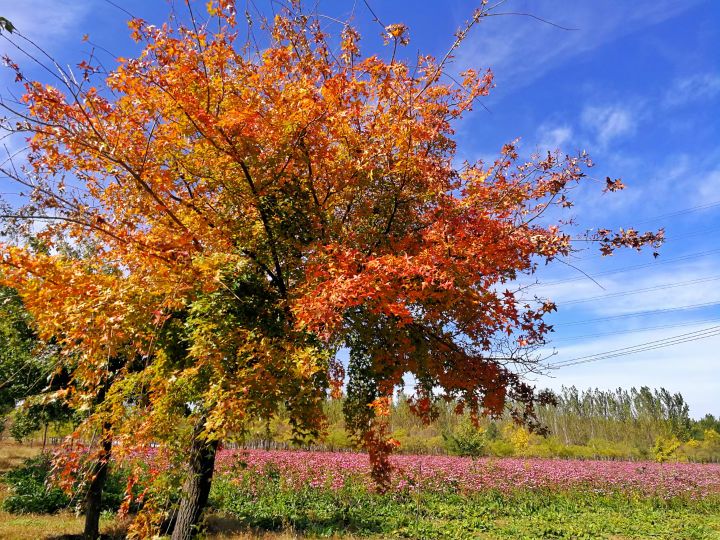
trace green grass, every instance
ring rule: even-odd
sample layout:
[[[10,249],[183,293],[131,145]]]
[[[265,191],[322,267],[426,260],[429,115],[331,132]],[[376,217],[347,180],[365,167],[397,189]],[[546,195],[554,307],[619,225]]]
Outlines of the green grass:
[[[41,451],[41,446],[37,445],[31,447],[26,445],[22,445],[6,439],[0,442],[0,474],[8,471],[21,465],[27,459],[39,455]]]
[[[691,501],[681,500],[666,502],[617,496],[590,496],[579,493],[556,494],[525,492],[509,497],[491,493],[464,496],[450,493],[432,493],[396,495],[377,495],[351,485],[338,492],[309,488],[295,491],[263,489],[253,495],[220,478],[213,491],[214,514],[208,519],[212,531],[205,538],[214,540],[259,538],[278,540],[312,537],[347,539],[371,538],[454,539],[462,540],[479,539],[593,539],[625,540],[630,539],[704,540],[720,539],[720,500]],[[67,512],[54,515],[30,515],[18,516],[0,512],[0,538],[36,540],[63,533],[79,533],[82,529],[82,518]],[[118,525],[108,516],[103,521],[103,531],[117,530]]]
[[[299,490],[288,490],[276,483],[267,482],[253,492],[222,478],[218,478],[213,493],[213,502],[217,510],[236,519],[238,525],[263,530],[291,531],[314,537],[342,537],[345,533],[357,537],[387,538],[460,539],[623,539],[658,538],[672,540],[703,540],[720,539],[720,497],[698,501],[679,499],[666,501],[622,495],[598,496],[580,492],[553,493],[549,492],[525,491],[510,495],[487,493],[466,495],[451,493],[392,494],[380,495],[368,492],[360,486],[349,485],[337,492],[325,489],[306,488]]]
[[[57,536],[65,534],[78,534],[82,532],[84,521],[82,516],[78,516],[71,512],[66,511],[50,515],[39,515],[35,514],[15,515],[0,511],[0,539],[15,540],[38,540],[53,536]],[[105,534],[110,534],[116,530],[116,525],[112,517],[104,516],[101,520],[101,528]]]

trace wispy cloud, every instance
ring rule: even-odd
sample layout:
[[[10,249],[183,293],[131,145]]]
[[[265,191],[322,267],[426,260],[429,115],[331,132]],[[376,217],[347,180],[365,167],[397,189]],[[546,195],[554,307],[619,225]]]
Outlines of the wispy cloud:
[[[623,166],[617,165],[617,170],[624,170],[627,178],[631,180],[631,186],[638,189],[643,198],[644,210],[651,214],[661,214],[691,206],[702,205],[720,200],[720,169],[718,165],[720,158],[720,146],[697,154],[682,152],[668,154],[651,164],[639,162]],[[614,160],[618,157],[617,153],[610,157]]]
[[[702,73],[676,79],[667,90],[663,100],[663,104],[668,107],[676,107],[700,101],[712,99],[720,95],[720,73],[716,72]]]
[[[506,86],[514,89],[530,83],[551,70],[568,63],[585,53],[644,27],[650,26],[672,18],[693,7],[699,0],[680,2],[669,0],[637,0],[633,2],[618,0],[607,0],[603,2],[572,2],[553,0],[540,3],[527,0],[506,1],[497,12],[514,13],[487,19],[469,38],[458,53],[457,60],[460,67],[491,67],[495,72],[500,87]],[[527,13],[575,30],[564,30],[517,13]]]
[[[603,148],[607,148],[610,143],[614,140],[621,137],[633,134],[637,128],[638,121],[635,112],[624,106],[618,105],[609,105],[607,106],[594,106],[586,107],[582,113],[581,120],[584,126],[595,134],[597,146]]]
[[[543,125],[539,127],[536,136],[537,140],[537,150],[542,153],[559,149],[566,150],[565,146],[572,141],[574,134],[572,127],[568,125],[553,126],[547,125]]]
[[[582,318],[602,316],[624,315],[651,310],[668,309],[689,305],[711,302],[720,302],[720,281],[709,280],[720,276],[717,257],[710,256],[692,261],[683,260],[669,266],[665,266],[654,269],[642,268],[636,271],[597,278],[603,286],[604,291],[589,279],[564,282],[560,281],[553,285],[540,285],[532,291],[542,297],[548,297],[558,304],[561,311],[582,309],[583,313]],[[588,260],[601,270],[607,270],[606,260],[602,258]],[[584,267],[592,274],[590,266],[586,263]],[[590,298],[591,301],[579,302]]]
[[[55,48],[61,46],[63,41],[72,36],[80,38],[80,28],[86,16],[90,13],[93,1],[89,0],[23,0],[23,1],[3,3],[1,14],[13,23],[18,32],[35,42],[44,49],[51,52]],[[0,42],[0,54],[8,54],[17,58],[17,49],[3,39]]]
[[[716,169],[711,171],[706,172],[703,176],[699,178],[699,182],[696,201],[701,204],[720,199],[720,169]]]
[[[0,56],[7,55],[20,65],[24,74],[30,78],[47,76],[46,72],[37,66],[31,59],[18,49],[17,45],[41,61],[45,61],[44,52],[59,61],[67,41],[74,39],[79,42],[87,18],[93,11],[94,0],[24,0],[16,2],[4,2],[0,8],[0,15],[11,21],[16,30],[14,34],[5,33],[0,39]],[[15,162],[20,163],[24,160],[26,143],[25,137],[0,133],[3,137],[0,143],[0,162],[5,164],[11,156]],[[0,66],[0,86],[7,89],[5,96],[22,94],[22,87],[16,83],[14,73],[9,69]],[[35,45],[28,43],[26,39],[32,41]]]

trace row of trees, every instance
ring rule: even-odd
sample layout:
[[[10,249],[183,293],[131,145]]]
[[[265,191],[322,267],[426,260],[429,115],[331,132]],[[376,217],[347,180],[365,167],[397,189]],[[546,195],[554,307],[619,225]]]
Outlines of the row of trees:
[[[428,423],[422,421],[411,410],[411,403],[404,394],[398,394],[390,410],[389,425],[391,436],[400,442],[399,451],[409,453],[455,453],[471,455],[520,456],[632,459],[656,459],[656,445],[676,441],[677,447],[673,459],[720,460],[720,448],[715,440],[720,434],[720,420],[709,414],[700,420],[692,420],[687,413],[687,405],[680,394],[672,395],[673,403],[681,404],[680,422],[674,410],[662,408],[663,396],[671,395],[664,389],[652,391],[648,387],[610,392],[596,390],[579,391],[572,387],[562,389],[557,395],[558,405],[539,408],[538,417],[549,429],[547,436],[538,436],[515,424],[511,418],[481,419],[478,425],[474,425],[469,414],[456,415],[453,403],[438,403],[436,419]],[[329,427],[320,439],[306,442],[316,448],[327,450],[352,449],[353,444],[344,422],[342,398],[328,401],[324,407]],[[271,420],[256,423],[240,443],[259,448],[292,447],[288,422],[281,415]],[[654,401],[650,413],[637,410],[629,415],[609,415],[588,405],[591,400],[600,396],[621,401],[632,395],[646,403]],[[585,406],[578,409],[573,405],[568,408],[568,397],[584,396]]]
[[[614,391],[591,390],[579,391],[574,387],[562,389],[557,396],[557,407],[543,408],[541,418],[567,444],[583,444],[591,439],[601,438],[611,441],[639,440],[644,438],[644,444],[651,445],[659,434],[666,432],[685,440],[690,437],[692,425],[687,404],[680,393],[672,394],[663,388],[653,391],[649,387],[633,388],[629,390],[618,389]]]
[[[438,402],[436,419],[428,423],[423,422],[411,411],[411,403],[404,394],[398,394],[389,411],[388,425],[390,436],[399,442],[398,452],[410,453],[454,454],[477,456],[525,456],[570,458],[649,459],[708,461],[720,461],[720,420],[709,414],[697,421],[687,416],[687,407],[681,394],[672,395],[673,403],[683,403],[680,423],[672,410],[657,407],[669,393],[663,389],[652,391],[647,387],[609,392],[597,390],[578,391],[574,388],[563,388],[558,397],[559,406],[542,407],[537,416],[550,428],[546,436],[534,435],[508,418],[482,419],[476,426],[468,414],[459,415],[454,412],[454,403]],[[323,409],[328,424],[318,438],[295,440],[288,416],[281,411],[277,416],[252,424],[246,433],[239,433],[227,440],[246,447],[272,449],[281,448],[310,448],[330,451],[355,449],[355,444],[351,434],[346,428],[344,413],[345,398],[327,400]],[[650,399],[655,401],[648,414],[639,412],[628,415],[609,415],[588,406],[579,409],[566,407],[566,397],[584,395],[586,404],[595,396],[607,396],[618,401],[634,396],[648,404]],[[13,429],[18,418],[25,427],[25,417],[33,415],[34,406],[29,410],[22,406],[9,416]],[[57,417],[56,432],[67,434],[72,432],[74,424]],[[43,429],[33,431],[10,429],[14,437],[42,437]]]
[[[11,32],[26,62],[48,73],[49,81],[30,80],[21,64],[7,60],[24,97],[2,94],[3,131],[30,141],[26,161],[5,160],[0,172],[27,194],[23,202],[7,201],[2,214],[6,239],[0,246],[0,280],[22,298],[38,340],[58,351],[43,402],[58,401],[82,415],[71,440],[93,441],[86,453],[71,452],[57,465],[66,486],[86,486],[86,538],[98,537],[99,504],[110,458],[129,463],[151,442],[159,444],[158,459],[168,460],[175,481],[152,473],[131,534],[150,538],[169,520],[174,540],[192,537],[209,494],[218,442],[284,410],[296,438],[313,437],[321,431],[326,393],[339,390],[345,374],[335,355],[340,346],[350,349],[345,422],[356,442],[368,451],[379,488],[387,483],[392,442],[387,421],[394,389],[408,372],[419,382],[412,410],[431,419],[438,388],[474,418],[508,412],[516,421],[537,430],[536,406],[551,401],[549,394],[536,394],[514,368],[535,366],[532,350],[542,345],[549,327],[543,318],[556,307],[544,298],[529,302],[512,284],[517,277],[572,251],[566,220],[540,221],[570,206],[569,190],[584,178],[589,157],[550,154],[522,162],[514,144],[506,145],[495,162],[457,165],[452,125],[492,88],[492,73],[469,70],[453,77],[447,64],[469,30],[488,15],[486,4],[474,13],[443,60],[422,56],[402,62],[398,52],[409,38],[403,24],[381,29],[393,52],[361,58],[358,34],[350,24],[339,24],[337,36],[328,35],[320,17],[293,3],[270,21],[260,18],[240,29],[233,1],[210,2],[207,23],[199,24],[188,1],[188,24],[176,17],[160,28],[135,18],[128,24],[142,51],[136,58],[116,59],[111,71],[93,55],[72,70],[49,59],[3,18],[0,31]],[[606,254],[620,247],[658,246],[662,234],[601,230],[590,236]],[[618,190],[623,184],[607,179],[606,190]]]
[[[21,440],[41,430],[43,434],[43,448],[46,442],[48,429],[51,424],[67,424],[74,414],[68,405],[62,401],[45,399],[50,390],[60,388],[65,381],[62,372],[58,373],[58,350],[54,345],[38,342],[32,327],[31,316],[24,307],[16,291],[0,285],[0,435],[4,432],[7,417],[12,413],[10,433],[14,438]],[[18,402],[23,402],[23,408],[17,408]]]

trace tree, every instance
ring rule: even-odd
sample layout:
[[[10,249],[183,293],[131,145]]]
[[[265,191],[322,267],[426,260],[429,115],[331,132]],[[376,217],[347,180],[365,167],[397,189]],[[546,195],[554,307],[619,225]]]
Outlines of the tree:
[[[704,433],[709,430],[711,431],[713,430],[720,433],[720,422],[713,414],[708,413],[704,417],[697,421],[693,421],[692,432],[692,437],[696,439],[702,438]]]
[[[5,416],[16,407],[17,402],[36,391],[43,378],[42,366],[34,360],[33,353],[36,343],[35,337],[30,326],[30,316],[23,308],[22,304],[16,292],[6,287],[0,287],[0,413],[2,420],[0,427],[0,433],[4,428]]]
[[[13,421],[10,434],[19,441],[43,428],[43,452],[45,448],[48,426],[52,423],[61,423],[70,419],[73,413],[66,405],[58,401],[46,398],[63,383],[62,374],[57,372],[58,365],[58,349],[51,343],[44,343],[37,339],[32,327],[32,319],[15,290],[5,287],[0,288],[0,434],[5,426],[5,417],[12,413]]]
[[[389,478],[387,455],[393,448],[385,420],[392,392],[408,371],[419,381],[412,408],[423,417],[431,417],[437,388],[474,414],[501,414],[508,399],[520,404],[513,417],[537,429],[533,406],[543,400],[512,368],[537,362],[528,352],[541,345],[550,328],[542,319],[556,307],[550,301],[522,302],[511,284],[518,276],[570,252],[572,239],[559,223],[543,225],[540,217],[569,206],[568,189],[583,179],[589,157],[549,154],[522,164],[514,143],[506,145],[495,163],[468,163],[457,169],[452,124],[492,89],[492,73],[467,70],[458,81],[443,79],[451,53],[488,11],[477,10],[443,61],[421,55],[414,67],[396,58],[360,57],[358,32],[342,24],[338,55],[318,16],[306,15],[297,3],[264,25],[266,46],[260,51],[253,37],[241,44],[232,1],[211,3],[212,23],[155,27],[137,19],[130,22],[133,37],[145,47],[137,58],[120,60],[109,74],[92,58],[79,64],[77,76],[60,67],[55,87],[26,80],[19,65],[9,62],[26,91],[21,104],[5,98],[6,130],[31,136],[27,168],[3,166],[3,173],[31,190],[29,203],[4,215],[18,229],[46,224],[39,234],[51,249],[46,254],[32,252],[17,242],[2,245],[2,279],[20,292],[43,338],[56,340],[74,356],[72,379],[81,383],[69,398],[78,404],[104,387],[110,359],[125,356],[137,366],[116,371],[104,399],[80,429],[113,424],[118,460],[153,439],[172,460],[190,455],[173,538],[190,538],[208,495],[218,441],[285,407],[298,438],[322,430],[321,408],[327,390],[340,386],[344,371],[334,355],[341,346],[350,350],[347,422],[367,450],[380,486]],[[593,236],[605,254],[624,246],[658,245],[659,235],[628,230],[615,234],[605,230]],[[398,23],[383,30],[394,51],[407,42],[407,29]],[[88,246],[87,257],[70,258],[51,248],[62,242]],[[138,534],[150,534],[159,517],[138,521]],[[609,191],[622,185],[608,179]]]
[[[14,290],[2,287],[0,293],[0,410],[3,415],[14,409],[13,423],[9,433],[19,441],[43,428],[43,451],[45,451],[48,426],[52,423],[63,423],[74,419],[75,412],[66,401],[58,398],[58,393],[67,392],[71,388],[67,370],[59,360],[60,352],[54,344],[40,342],[33,331],[31,318]],[[109,463],[111,440],[107,438],[102,440],[100,453],[87,456],[88,483],[85,498],[85,527],[86,537],[95,539],[98,535],[102,496]]]

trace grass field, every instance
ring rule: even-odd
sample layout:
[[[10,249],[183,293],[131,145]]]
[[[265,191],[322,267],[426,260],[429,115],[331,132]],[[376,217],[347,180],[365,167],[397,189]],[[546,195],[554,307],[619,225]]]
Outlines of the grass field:
[[[25,459],[38,455],[41,451],[41,447],[36,445],[32,447],[18,444],[8,439],[0,441],[0,474],[18,466],[22,464]]]
[[[525,489],[507,496],[496,491],[472,493],[433,492],[374,494],[359,486],[350,485],[338,490],[321,488],[287,489],[273,480],[253,488],[236,484],[234,479],[217,479],[215,495],[226,499],[215,501],[215,505],[248,526],[270,529],[297,530],[314,537],[329,537],[349,532],[358,537],[383,538],[464,539],[600,539],[661,538],[670,540],[693,539],[720,539],[720,497],[708,497],[698,500],[676,498],[669,500],[620,494],[600,495],[578,491],[555,492]]]
[[[221,458],[211,497],[207,539],[248,539],[285,540],[296,538],[379,539],[384,538],[463,539],[610,539],[720,540],[720,467],[671,463],[658,468],[650,464],[607,463],[522,460],[470,462],[455,458],[404,457],[396,462],[398,479],[389,493],[379,494],[368,488],[363,456],[349,455],[283,453],[225,454]],[[83,519],[66,510],[54,515],[15,515],[0,511],[0,539],[37,540],[81,532]],[[39,451],[3,443],[0,447],[0,457],[6,468]],[[102,531],[121,539],[124,526],[111,515],[103,516]],[[0,498],[7,497],[7,487],[0,485]]]

